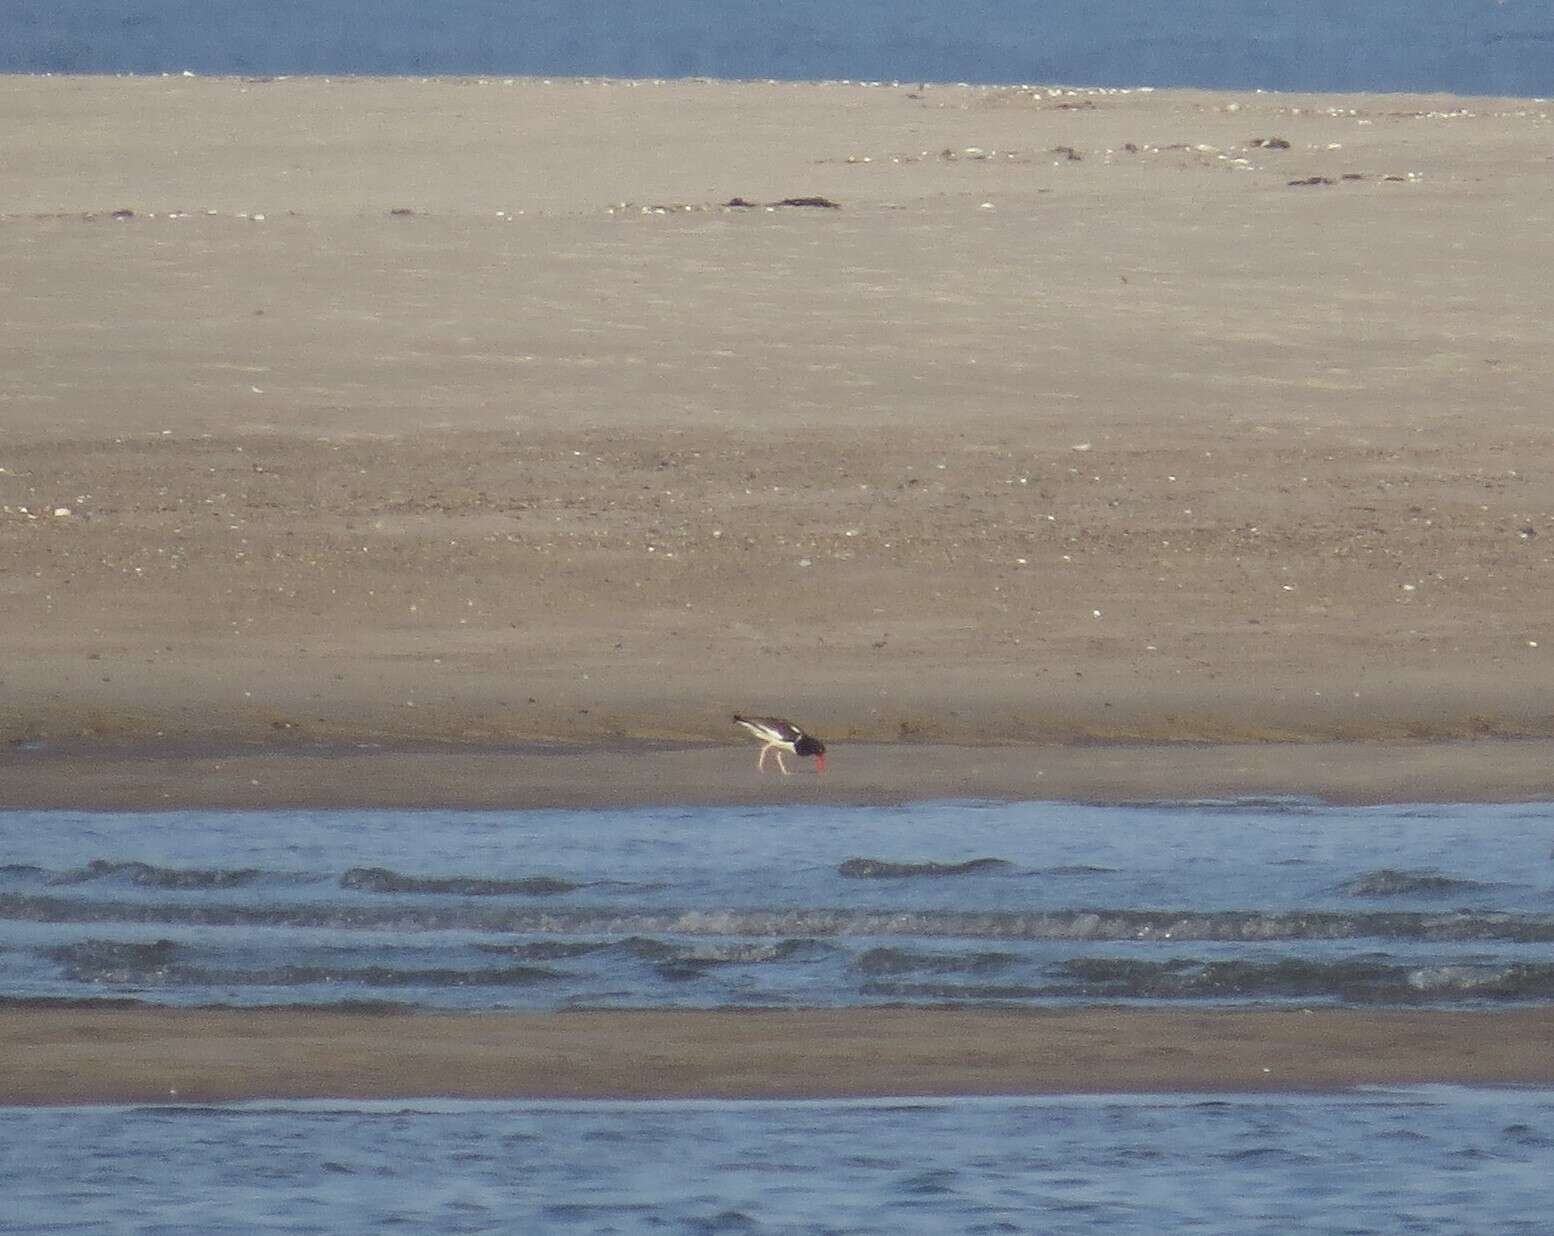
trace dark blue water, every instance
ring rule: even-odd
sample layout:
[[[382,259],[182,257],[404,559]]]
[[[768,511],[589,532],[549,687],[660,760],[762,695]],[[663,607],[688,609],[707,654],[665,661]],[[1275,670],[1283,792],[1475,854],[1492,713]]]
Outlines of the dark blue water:
[[[391,1004],[440,1009],[554,1009],[584,1007],[842,1007],[885,1004],[1054,1006],[1090,1003],[1477,1007],[1554,1003],[1554,806],[1347,808],[1292,801],[1094,807],[1074,804],[943,802],[891,807],[780,807],[511,812],[178,812],[159,814],[0,813],[0,1000],[109,999],[168,1005]]]
[[[258,1103],[229,1106],[0,1110],[0,1228],[13,1236],[302,1232],[347,1236],[395,1231],[450,1233],[834,1233],[945,1236],[952,1233],[1203,1233],[1207,1236],[1308,1233],[1547,1234],[1554,1163],[1554,1094],[1544,1091],[1472,1091],[1441,1088],[1325,1096],[1053,1098],[780,1103]]]
[[[148,0],[6,0],[0,7],[0,72],[295,74],[446,74],[903,80],[1362,91],[1445,91],[1474,94],[1545,95],[1554,92],[1554,9],[1544,0],[1190,0],[1155,4],[1126,0],[672,0],[584,0],[564,5],[545,0]]]

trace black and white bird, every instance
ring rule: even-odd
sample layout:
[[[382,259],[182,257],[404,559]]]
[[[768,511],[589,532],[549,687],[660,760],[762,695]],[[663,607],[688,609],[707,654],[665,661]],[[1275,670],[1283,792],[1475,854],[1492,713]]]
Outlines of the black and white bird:
[[[824,772],[826,746],[822,741],[785,719],[773,717],[745,717],[734,713],[732,721],[743,727],[764,744],[758,759],[757,769],[764,771],[764,763],[769,753],[775,751],[779,769],[786,775],[791,775],[791,770],[783,762],[783,752],[791,752],[797,756],[815,758],[818,772]]]

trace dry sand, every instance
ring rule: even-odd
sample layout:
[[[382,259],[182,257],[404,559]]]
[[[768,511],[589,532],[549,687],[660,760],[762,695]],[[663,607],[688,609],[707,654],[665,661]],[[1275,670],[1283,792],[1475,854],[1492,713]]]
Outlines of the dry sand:
[[[786,712],[836,741],[1065,743],[1076,740],[1385,741],[1554,736],[1554,456],[1549,105],[1520,101],[751,84],[0,78],[8,171],[0,195],[0,642],[0,731],[11,737],[418,739],[495,745],[533,739],[734,741],[732,710]],[[823,194],[841,209],[719,207]]]
[[[0,78],[0,649],[0,805],[471,805],[972,795],[1119,798],[1289,791],[1343,798],[1546,798],[1553,743],[1554,237],[1549,104],[1514,100],[699,83],[98,79]],[[1545,1014],[863,1014],[664,1016],[673,1080],[648,1086],[633,1018],[403,1018],[6,1012],[6,1094],[34,1099],[163,1094],[379,1093],[387,1076],[454,1093],[549,1090],[557,1057],[511,1050],[542,1038],[573,1057],[569,1092],[788,1093],[1242,1085],[1409,1079],[1549,1080]],[[828,776],[759,779],[726,718],[733,710],[788,713],[833,742]],[[840,208],[722,206],[819,194]],[[403,1054],[419,1042],[447,1053],[417,1073]],[[169,1067],[210,1050],[210,1071]],[[609,1048],[566,1048],[586,1028]]]

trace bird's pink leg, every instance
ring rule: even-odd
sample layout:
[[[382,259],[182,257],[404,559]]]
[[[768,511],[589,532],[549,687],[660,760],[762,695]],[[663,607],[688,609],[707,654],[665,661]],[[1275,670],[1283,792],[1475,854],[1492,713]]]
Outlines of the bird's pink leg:
[[[759,756],[757,765],[758,771],[764,771],[764,763],[769,752],[774,749],[772,745],[768,744],[762,748]]]
[[[776,748],[776,758],[781,772],[785,775],[791,775],[791,770],[784,764],[782,748]]]

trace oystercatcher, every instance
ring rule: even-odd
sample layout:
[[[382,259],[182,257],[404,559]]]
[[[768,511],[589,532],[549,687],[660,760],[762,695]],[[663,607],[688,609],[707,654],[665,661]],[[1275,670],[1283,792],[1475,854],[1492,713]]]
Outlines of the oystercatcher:
[[[758,760],[758,770],[763,770],[768,753],[775,751],[779,769],[786,775],[792,775],[783,760],[783,751],[791,752],[799,757],[815,757],[818,773],[825,770],[825,744],[789,721],[773,717],[744,717],[734,713],[732,721],[743,727],[764,744]]]

